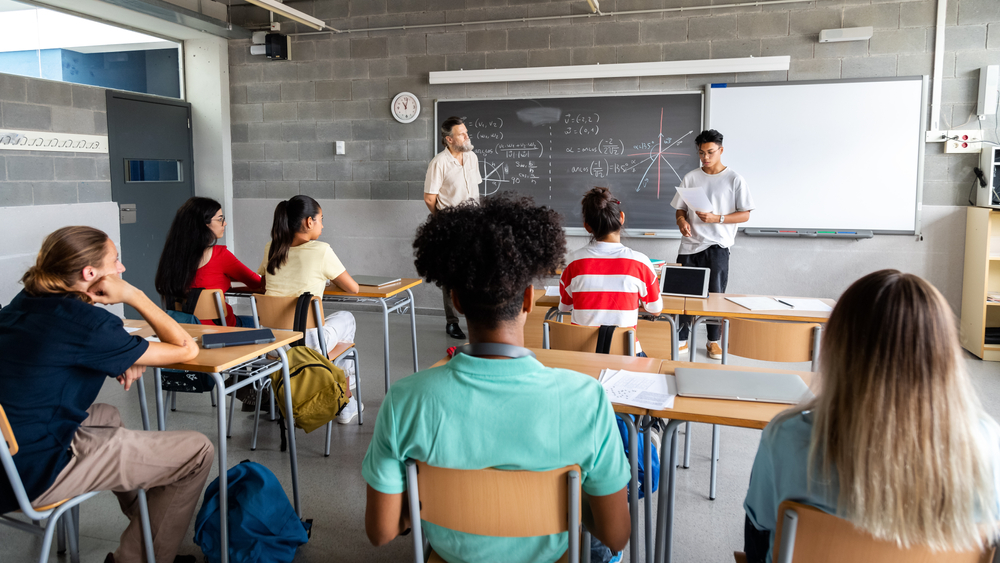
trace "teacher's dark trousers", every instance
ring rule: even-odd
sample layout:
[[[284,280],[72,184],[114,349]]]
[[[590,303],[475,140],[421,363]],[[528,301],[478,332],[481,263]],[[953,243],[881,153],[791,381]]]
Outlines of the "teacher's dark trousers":
[[[688,255],[679,254],[676,261],[683,266],[710,268],[709,287],[709,293],[725,293],[728,284],[729,262],[730,252],[728,248],[724,248],[718,245],[713,245],[703,251]],[[691,316],[683,314],[680,318],[681,327],[678,336],[679,340],[684,341],[688,339],[691,321]],[[720,340],[721,332],[721,327],[717,325],[709,325],[706,327],[709,341],[716,342]]]

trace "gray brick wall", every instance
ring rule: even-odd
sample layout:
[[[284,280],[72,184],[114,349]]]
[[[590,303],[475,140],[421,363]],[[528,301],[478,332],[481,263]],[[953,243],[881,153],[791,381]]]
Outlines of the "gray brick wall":
[[[285,197],[296,193],[350,199],[422,199],[422,175],[432,154],[440,149],[432,122],[434,98],[535,96],[694,89],[706,83],[862,78],[931,74],[936,0],[823,0],[810,3],[623,16],[297,36],[292,45],[297,61],[272,61],[248,55],[249,41],[230,42],[235,198]],[[738,57],[791,55],[791,69],[786,72],[730,75],[432,86],[427,83],[429,71]],[[343,29],[474,21],[583,13],[587,5],[577,0],[498,0],[453,3],[459,8],[441,11],[440,3],[429,0],[388,1],[300,2],[295,6]],[[1000,62],[1000,3],[996,0],[952,0],[949,4],[943,91],[942,126],[965,124],[975,103],[978,68]],[[943,154],[941,144],[927,144],[924,203],[931,205],[964,205],[975,157]],[[419,95],[423,107],[418,121],[405,125],[396,123],[389,114],[390,97],[403,90]],[[874,37],[868,42],[818,44],[817,35],[823,28],[874,26]],[[710,0],[673,0],[658,2],[602,0],[604,11],[707,4]],[[42,122],[57,119],[54,111],[11,99],[11,119]],[[266,12],[251,6],[232,6],[233,23],[252,27],[266,22]],[[333,155],[333,142],[347,141],[347,155]],[[51,91],[51,99],[65,102],[66,95]],[[75,122],[83,118],[60,114],[59,119]],[[51,171],[58,182],[58,170],[79,169],[68,165]],[[313,31],[288,23],[286,30]],[[21,191],[0,197],[24,198]],[[981,126],[991,129],[996,123],[991,119]]]
[[[107,154],[6,150],[0,149],[0,207],[99,202],[111,201],[109,158]],[[99,135],[107,135],[105,89],[11,75],[0,73],[0,128]]]

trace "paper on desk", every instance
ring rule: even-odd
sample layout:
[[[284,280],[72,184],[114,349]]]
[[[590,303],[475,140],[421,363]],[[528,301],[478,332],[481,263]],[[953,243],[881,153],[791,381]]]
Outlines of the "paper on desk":
[[[787,310],[791,308],[778,302],[774,299],[769,297],[726,297],[726,299],[752,311],[757,310]]]
[[[554,296],[558,297],[560,294],[559,286],[545,286],[545,296]]]
[[[791,305],[796,311],[805,311],[828,312],[832,311],[832,308],[828,305],[817,299],[805,299],[801,298],[797,299],[789,298],[781,298],[781,300]]]
[[[141,328],[135,327],[124,327],[125,331],[129,333],[135,332],[141,330]]]
[[[713,210],[713,206],[710,201],[705,191],[702,187],[695,187],[687,188],[677,187],[676,190],[679,196],[682,198],[689,208],[695,211],[709,212]]]
[[[660,410],[673,407],[676,391],[674,376],[654,373],[633,372],[626,370],[604,370],[599,378],[610,400],[615,403],[655,410]]]
[[[150,342],[161,342],[161,340],[156,336],[149,336],[145,338],[145,339]]]

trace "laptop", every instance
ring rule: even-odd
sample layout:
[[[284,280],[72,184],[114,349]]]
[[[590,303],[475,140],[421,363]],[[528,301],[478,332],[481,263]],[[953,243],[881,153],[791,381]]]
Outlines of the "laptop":
[[[379,287],[401,281],[401,278],[397,278],[380,276],[360,275],[352,276],[355,281],[360,285]]]
[[[707,298],[709,291],[710,268],[677,266],[665,264],[661,269],[660,282],[662,295],[698,298]]]
[[[207,333],[201,336],[202,346],[207,349],[246,345],[267,343],[274,342],[275,338],[271,329],[256,329],[251,330],[232,332]]]
[[[750,371],[735,371],[699,368],[682,368],[675,369],[677,395],[688,397],[794,404],[814,398],[813,394],[805,383],[798,375],[789,373],[774,373]]]

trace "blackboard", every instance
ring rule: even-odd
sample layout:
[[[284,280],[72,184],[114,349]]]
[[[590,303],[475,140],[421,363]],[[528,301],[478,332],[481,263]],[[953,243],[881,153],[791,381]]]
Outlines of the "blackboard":
[[[450,116],[459,116],[466,122],[484,181],[480,188],[483,196],[509,190],[533,196],[537,203],[549,205],[564,215],[567,227],[582,227],[581,198],[593,186],[607,186],[620,201],[627,216],[626,227],[631,232],[676,230],[674,211],[670,204],[684,175],[699,165],[694,139],[702,129],[702,92],[665,94],[559,98],[436,101],[435,118],[437,125]],[[435,153],[443,148],[438,140]]]

